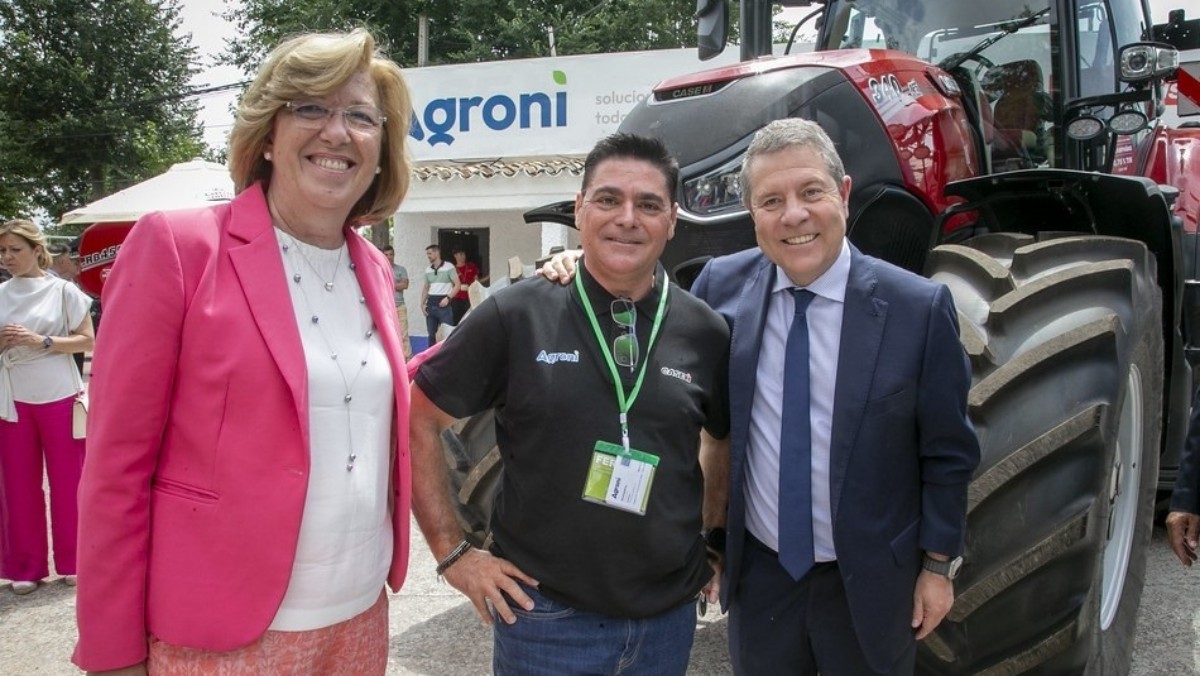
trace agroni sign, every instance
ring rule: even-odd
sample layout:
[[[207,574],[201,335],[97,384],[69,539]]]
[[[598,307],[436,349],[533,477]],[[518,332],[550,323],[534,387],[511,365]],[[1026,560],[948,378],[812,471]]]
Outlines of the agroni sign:
[[[559,87],[554,91],[540,91],[513,93],[494,93],[486,96],[480,95],[437,98],[428,101],[421,110],[414,110],[410,136],[431,146],[454,144],[457,137],[481,128],[497,132],[515,128],[524,130],[533,129],[564,128],[568,123],[568,105],[567,76],[562,70],[554,70],[551,75],[553,83]]]
[[[694,50],[683,49],[462,64],[411,69],[405,71],[414,102],[410,149],[415,160],[422,161],[585,155],[599,138],[616,130],[621,120],[663,79],[699,69]],[[736,61],[737,50],[727,50],[728,54],[704,66]]]

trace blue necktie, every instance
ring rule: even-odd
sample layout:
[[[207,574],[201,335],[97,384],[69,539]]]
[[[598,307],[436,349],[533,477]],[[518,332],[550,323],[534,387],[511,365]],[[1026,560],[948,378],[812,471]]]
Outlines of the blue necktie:
[[[780,447],[779,508],[779,562],[794,580],[802,578],[813,565],[812,503],[811,494],[811,458],[809,340],[806,311],[815,294],[806,289],[791,288],[795,303],[795,313],[786,342]]]

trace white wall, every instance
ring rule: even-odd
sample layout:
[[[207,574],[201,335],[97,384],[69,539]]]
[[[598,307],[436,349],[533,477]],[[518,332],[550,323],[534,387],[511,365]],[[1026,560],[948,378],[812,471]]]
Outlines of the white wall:
[[[519,60],[410,69],[404,72],[413,95],[417,123],[407,146],[418,166],[437,168],[436,177],[413,181],[410,192],[396,216],[393,240],[398,263],[406,267],[412,281],[405,298],[410,310],[410,335],[426,336],[419,303],[426,261],[423,248],[437,241],[438,229],[489,228],[489,271],[495,280],[507,274],[507,260],[514,255],[527,265],[548,254],[552,246],[578,247],[575,230],[555,224],[525,224],[521,216],[526,210],[575,197],[582,177],[569,173],[504,176],[504,172],[490,171],[491,176],[458,177],[463,162],[528,167],[548,161],[560,168],[563,160],[579,161],[599,139],[615,131],[623,117],[663,79],[737,61],[737,49],[731,49],[716,60],[700,64],[693,49],[670,50]],[[535,98],[541,103],[524,105]]]
[[[557,176],[526,176],[414,181],[408,196],[394,219],[393,244],[396,251],[396,262],[407,268],[412,282],[405,298],[410,310],[410,335],[425,336],[426,332],[419,306],[424,270],[427,265],[424,250],[430,243],[437,243],[437,230],[445,228],[488,228],[490,245],[488,253],[491,274],[494,280],[507,275],[507,259],[516,255],[527,265],[546,255],[553,246],[577,246],[578,238],[574,229],[554,224],[526,224],[521,217],[525,211],[556,201],[573,199],[582,178],[564,173]]]

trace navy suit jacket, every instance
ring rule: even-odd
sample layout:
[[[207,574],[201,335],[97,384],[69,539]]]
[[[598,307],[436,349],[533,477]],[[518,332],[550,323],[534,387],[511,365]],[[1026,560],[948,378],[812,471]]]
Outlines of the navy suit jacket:
[[[1200,514],[1200,387],[1194,393],[1191,411],[1192,411],[1185,445],[1181,453],[1176,483],[1170,502],[1169,510],[1194,514]]]
[[[923,550],[955,556],[963,550],[968,483],[979,461],[979,445],[965,409],[972,374],[959,338],[957,316],[948,288],[852,249],[840,347],[830,450],[830,477],[834,543],[859,643],[869,663],[880,669],[888,667],[912,642],[911,616],[914,590]],[[749,426],[759,351],[776,268],[757,248],[712,260],[698,277],[691,291],[723,315],[731,327],[730,389],[731,421],[730,489],[727,554],[722,604],[736,597],[745,536],[745,484]]]

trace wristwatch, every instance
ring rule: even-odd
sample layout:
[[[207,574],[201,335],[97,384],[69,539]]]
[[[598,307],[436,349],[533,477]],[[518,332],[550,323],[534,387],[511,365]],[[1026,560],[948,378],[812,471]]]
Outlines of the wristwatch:
[[[925,555],[922,561],[922,567],[926,570],[945,577],[950,580],[956,579],[963,563],[963,557],[959,556],[945,561],[940,561]]]
[[[54,341],[51,336],[47,335],[42,339],[42,344],[45,349],[50,349],[54,346]]]

